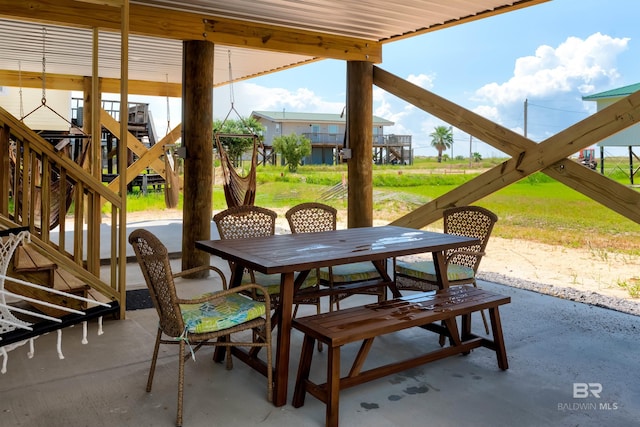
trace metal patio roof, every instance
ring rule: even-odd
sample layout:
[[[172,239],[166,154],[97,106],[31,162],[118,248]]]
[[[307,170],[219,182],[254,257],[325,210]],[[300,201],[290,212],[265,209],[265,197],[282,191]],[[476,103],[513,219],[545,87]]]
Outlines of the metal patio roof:
[[[369,0],[311,0],[302,2],[291,0],[130,0],[129,5],[129,80],[180,83],[182,78],[182,41],[200,39],[215,42],[214,85],[229,83],[229,57],[232,64],[232,80],[241,80],[326,58],[381,62],[382,44],[446,27],[541,3],[548,0]],[[99,77],[119,79],[121,0],[35,0],[27,2],[0,0],[0,71],[42,73],[44,52],[47,73],[80,76],[91,76],[93,28],[97,28],[99,36]]]

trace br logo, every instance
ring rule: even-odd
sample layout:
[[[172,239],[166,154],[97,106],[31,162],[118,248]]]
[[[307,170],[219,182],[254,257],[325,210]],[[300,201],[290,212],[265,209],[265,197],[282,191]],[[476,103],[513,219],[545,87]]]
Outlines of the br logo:
[[[602,391],[602,387],[601,383],[573,383],[573,398],[587,398],[591,395],[596,398],[600,398],[600,395]]]

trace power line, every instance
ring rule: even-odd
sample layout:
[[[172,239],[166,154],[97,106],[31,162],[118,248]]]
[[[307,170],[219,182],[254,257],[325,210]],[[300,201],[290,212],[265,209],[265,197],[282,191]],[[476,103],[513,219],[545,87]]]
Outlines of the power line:
[[[530,106],[534,106],[540,108],[556,111],[571,113],[583,114],[584,115],[589,115],[589,113],[584,111],[569,110],[551,107],[544,106],[528,102],[529,107]]]

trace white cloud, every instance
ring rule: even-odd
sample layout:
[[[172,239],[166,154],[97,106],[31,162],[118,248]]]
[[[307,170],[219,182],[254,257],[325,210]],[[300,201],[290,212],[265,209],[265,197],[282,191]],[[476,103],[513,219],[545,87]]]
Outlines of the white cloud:
[[[491,120],[497,123],[500,123],[500,115],[498,109],[494,106],[482,105],[473,109],[473,112],[489,120]]]
[[[294,91],[283,88],[271,88],[247,82],[243,82],[233,85],[233,103],[236,110],[244,117],[248,117],[252,111],[264,110],[269,111],[278,111],[283,110],[295,112],[340,113],[344,106],[344,102],[329,102],[307,88],[298,88]],[[230,109],[231,99],[229,92],[230,86],[214,89],[214,117],[223,118]]]
[[[410,74],[407,78],[408,81],[424,89],[429,89],[433,88],[435,79],[435,75],[419,74],[418,75]]]
[[[413,106],[408,105],[403,108],[396,102],[394,97],[381,89],[374,87],[373,94],[373,115],[392,121],[396,125],[385,128],[385,133],[390,134],[407,134],[408,132],[402,123],[411,113],[411,107]]]
[[[381,89],[374,87],[373,93],[374,115],[381,117],[396,123],[392,126],[385,128],[385,134],[408,135],[413,135],[413,144],[416,145],[416,137],[420,140],[420,136],[415,134],[415,125],[420,122],[422,116],[426,114],[414,106],[401,100]],[[409,74],[406,80],[424,89],[430,89],[434,86],[435,76],[422,73],[423,74]]]
[[[613,81],[619,76],[615,64],[617,55],[626,49],[630,38],[614,38],[600,33],[596,33],[583,40],[576,37],[569,37],[556,48],[545,45],[540,46],[533,55],[516,59],[513,76],[504,83],[489,83],[476,91],[477,100],[494,105],[505,105],[523,101],[527,98],[544,98],[574,91],[585,93],[591,93],[598,83]]]

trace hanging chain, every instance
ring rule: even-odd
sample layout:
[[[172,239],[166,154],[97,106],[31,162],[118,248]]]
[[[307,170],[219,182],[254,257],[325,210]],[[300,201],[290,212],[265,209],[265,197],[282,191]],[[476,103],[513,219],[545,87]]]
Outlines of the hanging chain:
[[[230,104],[233,109],[234,103],[234,97],[233,78],[232,71],[231,54],[231,50],[228,50],[228,62],[229,72],[230,92],[229,90],[230,96]]]
[[[42,27],[42,93],[41,104],[29,113],[21,118],[21,122],[22,121],[39,109],[44,106],[56,115],[67,123],[72,127],[79,130],[82,134],[87,135],[80,127],[76,125],[72,122],[66,117],[62,115],[46,104],[46,37],[47,31],[45,27]]]
[[[168,73],[166,73],[166,86],[167,94],[166,98],[167,118],[167,126],[166,135],[170,134],[171,129],[170,120],[170,112],[169,91],[169,84]]]
[[[255,135],[254,130],[249,126],[247,124],[244,119],[240,114],[235,108],[234,103],[235,99],[234,98],[234,88],[232,68],[231,55],[231,50],[228,50],[228,57],[229,79],[229,85],[230,91],[229,89],[230,103],[230,109],[223,121],[221,127],[225,124],[231,112],[235,112],[243,126],[251,131],[251,133]]]
[[[45,26],[42,29],[42,35],[43,39],[42,44],[43,47],[42,52],[42,96],[41,101],[44,106],[46,103],[46,34],[47,32]]]
[[[23,95],[22,86],[22,80],[21,65],[21,61],[18,61],[19,69],[19,92],[20,112],[20,118],[24,117]]]

